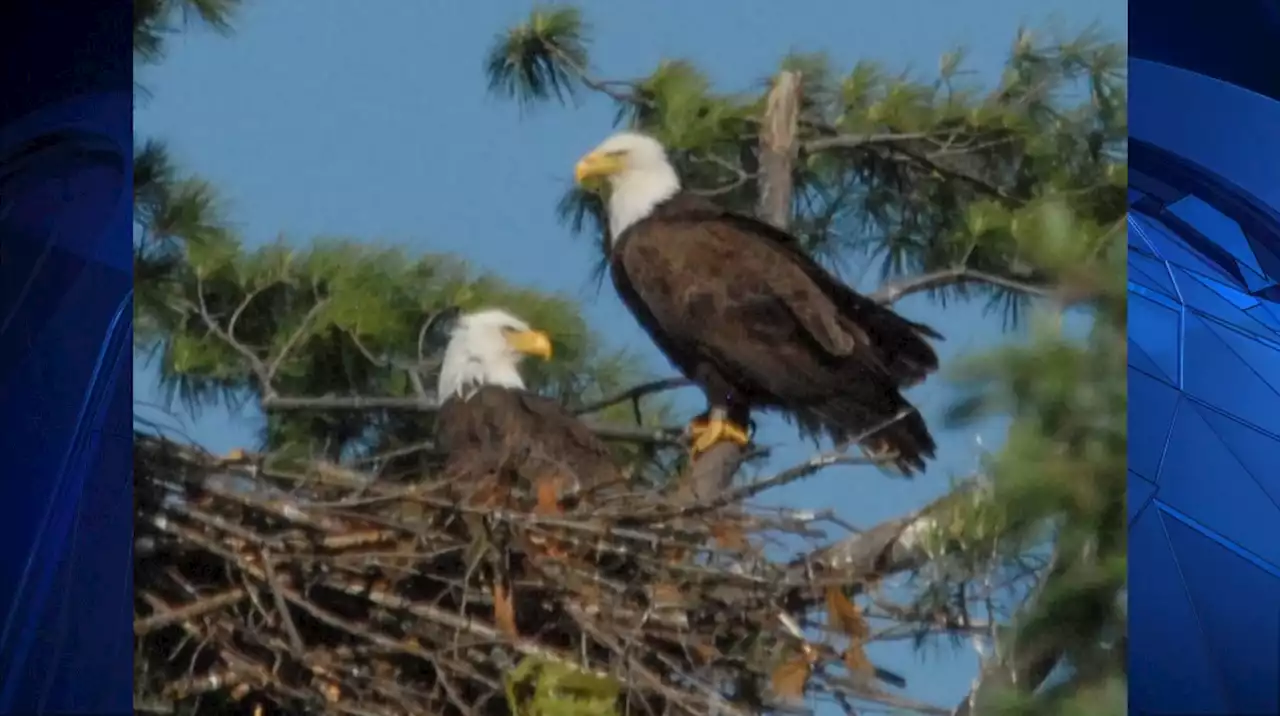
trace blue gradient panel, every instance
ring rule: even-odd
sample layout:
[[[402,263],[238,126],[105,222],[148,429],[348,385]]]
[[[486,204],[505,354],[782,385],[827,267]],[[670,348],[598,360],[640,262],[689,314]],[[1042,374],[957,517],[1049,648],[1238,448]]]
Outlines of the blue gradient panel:
[[[132,712],[132,492],[131,375],[132,313],[131,196],[132,115],[131,4],[124,0],[42,0],[29,3],[6,3],[0,14],[0,207],[0,462],[0,528],[6,546],[0,558],[0,714],[67,713],[123,714]]]
[[[1215,4],[1137,0],[1130,3],[1129,379],[1130,659],[1130,711],[1136,714],[1280,714],[1280,100],[1280,3],[1249,0]]]

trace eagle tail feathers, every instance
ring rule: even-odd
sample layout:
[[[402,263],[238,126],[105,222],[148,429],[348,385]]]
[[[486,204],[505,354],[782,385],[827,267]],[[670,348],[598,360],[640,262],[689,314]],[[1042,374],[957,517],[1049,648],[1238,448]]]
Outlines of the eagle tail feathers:
[[[829,436],[836,445],[859,439],[859,447],[873,460],[883,459],[906,476],[923,471],[927,460],[935,457],[936,445],[922,414],[902,400],[902,412],[892,419],[886,418],[879,419],[869,428],[853,428],[849,426],[864,426],[868,423],[866,407],[850,401],[835,400],[823,407],[821,415]]]
[[[879,357],[879,361],[899,387],[908,387],[918,384],[939,368],[939,360],[928,339],[942,340],[942,336],[929,326],[907,320],[890,309],[863,297],[863,302],[849,318],[849,322],[863,331],[870,341]]]

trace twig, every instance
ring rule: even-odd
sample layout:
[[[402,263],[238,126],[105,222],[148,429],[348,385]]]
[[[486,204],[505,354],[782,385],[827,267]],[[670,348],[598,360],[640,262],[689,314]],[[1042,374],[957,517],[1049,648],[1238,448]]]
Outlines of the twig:
[[[853,457],[837,452],[830,452],[818,455],[800,464],[769,477],[725,492],[711,500],[702,502],[682,508],[670,517],[677,518],[685,518],[705,514],[751,498],[769,490],[803,479],[826,468],[838,465],[873,465],[881,463],[870,459]]]
[[[321,299],[305,314],[299,325],[286,341],[280,351],[267,367],[267,384],[263,386],[264,391],[272,389],[271,383],[283,362],[296,346],[298,342],[305,334],[316,317],[328,304],[328,299]]]
[[[187,606],[158,613],[148,617],[135,620],[133,628],[135,635],[141,636],[155,630],[211,612],[219,610],[243,600],[246,595],[245,589],[237,588],[226,592],[201,599]]]
[[[375,397],[369,396],[333,397],[302,397],[267,395],[260,400],[263,411],[325,410],[357,412],[383,410],[429,413],[438,411],[440,406],[435,397],[409,398]],[[670,446],[680,445],[683,428],[671,426],[643,427],[631,427],[602,423],[587,423],[591,430],[603,439],[624,442]]]
[[[272,563],[272,556],[269,551],[263,550],[262,555],[263,570],[268,585],[272,592],[274,602],[295,653],[301,655],[305,650],[305,645],[289,612],[289,607],[284,597]]]
[[[410,412],[436,412],[439,408],[439,402],[433,397],[403,397],[346,396],[304,397],[284,396],[269,394],[260,399],[263,411],[325,410],[358,412],[363,411],[388,410]]]
[[[196,293],[198,313],[207,329],[228,344],[228,346],[244,357],[249,364],[250,368],[259,380],[264,391],[270,388],[270,375],[265,364],[253,351],[223,329],[209,312],[204,295],[202,278],[197,274],[196,281]]]
[[[839,465],[876,465],[889,463],[892,459],[880,460],[850,457],[844,451],[851,445],[855,445],[901,420],[915,411],[905,410],[875,425],[831,452],[822,453],[766,479],[726,491],[709,501],[685,507],[677,513],[676,517],[685,517],[707,513],[750,498],[769,490],[805,478],[828,467]]]
[[[802,146],[805,152],[814,153],[836,149],[846,150],[875,145],[889,144],[911,140],[918,140],[930,137],[930,133],[916,132],[913,133],[840,134],[822,137],[804,142]]]
[[[868,297],[882,304],[892,304],[905,297],[920,292],[934,290],[951,285],[969,282],[977,282],[986,283],[1034,296],[1049,297],[1054,293],[1047,288],[974,270],[963,266],[958,266],[906,279],[885,285]]]
[[[667,378],[652,381],[641,384],[574,410],[574,414],[579,416],[597,412],[621,403],[635,400],[653,394],[678,389],[692,385],[691,381],[685,378]]]

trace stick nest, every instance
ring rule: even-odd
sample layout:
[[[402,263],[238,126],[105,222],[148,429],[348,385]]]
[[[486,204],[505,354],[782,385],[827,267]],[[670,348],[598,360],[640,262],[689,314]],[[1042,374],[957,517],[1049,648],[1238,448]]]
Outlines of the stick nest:
[[[138,434],[135,455],[136,535],[135,577],[136,701],[140,709],[187,712],[200,704],[250,713],[433,714],[547,713],[548,699],[577,705],[583,714],[745,714],[780,708],[790,699],[861,680],[872,671],[861,651],[867,624],[841,591],[823,583],[820,569],[766,559],[761,547],[782,534],[817,541],[812,519],[744,509],[741,505],[679,506],[662,491],[629,494],[549,512],[513,493],[500,507],[467,508],[439,484],[385,484],[321,461],[270,470],[248,455],[222,459],[163,438]],[[802,638],[815,605],[830,613],[827,627],[844,640]],[[483,576],[483,560],[502,559],[510,576],[509,600]]]

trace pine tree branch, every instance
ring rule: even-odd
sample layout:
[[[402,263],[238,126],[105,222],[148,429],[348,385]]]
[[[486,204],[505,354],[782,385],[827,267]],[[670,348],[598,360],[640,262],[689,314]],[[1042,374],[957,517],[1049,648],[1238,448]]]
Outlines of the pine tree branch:
[[[321,299],[314,304],[304,316],[299,325],[286,341],[284,345],[276,356],[267,366],[267,376],[268,386],[272,382],[283,362],[297,345],[321,311],[328,305],[328,299]]]
[[[978,677],[972,689],[953,711],[953,716],[972,716],[990,695],[1003,688],[1015,687],[1024,693],[1034,693],[1063,658],[1063,650],[1055,645],[1044,649],[1020,651],[1011,655],[1010,663],[1002,663],[995,661],[981,665]],[[1064,578],[1067,566],[1055,553],[1047,572],[1034,591],[1023,603],[1021,611],[1025,613],[1034,607],[1055,582]]]
[[[247,598],[248,594],[245,589],[237,587],[222,593],[200,598],[184,607],[156,612],[144,618],[135,620],[133,628],[135,636],[141,636],[156,630],[211,612],[216,611]]]
[[[324,410],[357,412],[381,410],[430,413],[438,410],[440,406],[438,401],[432,396],[421,397],[333,396],[311,397],[281,396],[273,392],[261,398],[261,406],[264,411],[278,412],[308,410]]]
[[[964,283],[985,283],[1034,296],[1043,297],[1051,297],[1055,293],[1047,288],[959,266],[908,278],[898,282],[887,284],[871,294],[869,298],[886,305],[894,303],[912,294]]]
[[[947,178],[963,182],[982,193],[999,200],[1008,207],[1019,207],[1026,203],[1025,199],[1013,195],[999,186],[987,180],[942,164],[931,157],[914,152],[902,146],[895,146],[892,150],[899,153],[925,168],[935,172]]]
[[[792,561],[791,567],[807,570],[816,564],[826,572],[840,574],[855,582],[881,578],[921,567],[932,558],[923,548],[921,536],[938,524],[936,514],[951,505],[971,489],[963,484],[960,488],[913,513],[886,521]]]
[[[206,303],[202,278],[197,273],[196,280],[196,307],[198,314],[208,330],[223,341],[232,349],[244,357],[252,371],[258,379],[264,391],[270,390],[271,382],[271,374],[263,360],[251,349],[221,327],[217,321],[211,314]]]
[[[919,140],[929,138],[932,134],[923,132],[911,133],[836,134],[831,136],[826,136],[804,142],[802,146],[805,153],[817,153],[837,149],[847,150],[877,145],[893,144],[910,140]]]
[[[678,389],[690,386],[692,382],[685,378],[673,378],[652,381],[638,385],[613,395],[574,410],[574,414],[579,416],[597,412],[625,402],[635,402],[644,397],[654,394]]]
[[[283,396],[272,393],[263,397],[260,402],[262,409],[267,412],[278,412],[312,410],[317,411],[342,411],[359,412],[383,410],[405,412],[434,413],[440,409],[440,402],[433,396],[417,397],[334,396],[312,397]],[[683,428],[671,426],[645,427],[629,427],[588,421],[588,425],[595,434],[606,440],[664,446],[680,445]]]
[[[760,147],[759,194],[757,208],[759,218],[785,230],[790,224],[794,193],[794,163],[799,148],[798,135],[802,85],[800,72],[784,71],[778,74],[767,98],[765,111],[758,139]],[[746,459],[746,453],[742,447],[730,442],[720,442],[696,458],[686,475],[681,476],[678,494],[683,500],[694,504],[721,496],[731,485],[733,476]]]
[[[848,447],[859,444],[862,440],[913,414],[914,410],[907,410],[879,423],[848,441],[835,450],[820,453],[796,465],[767,478],[724,492],[710,500],[687,506],[676,513],[673,517],[689,517],[714,511],[718,509],[743,502],[767,491],[804,479],[830,467],[841,466],[866,466],[891,464],[892,460],[881,460],[865,457],[855,457],[847,454]]]

